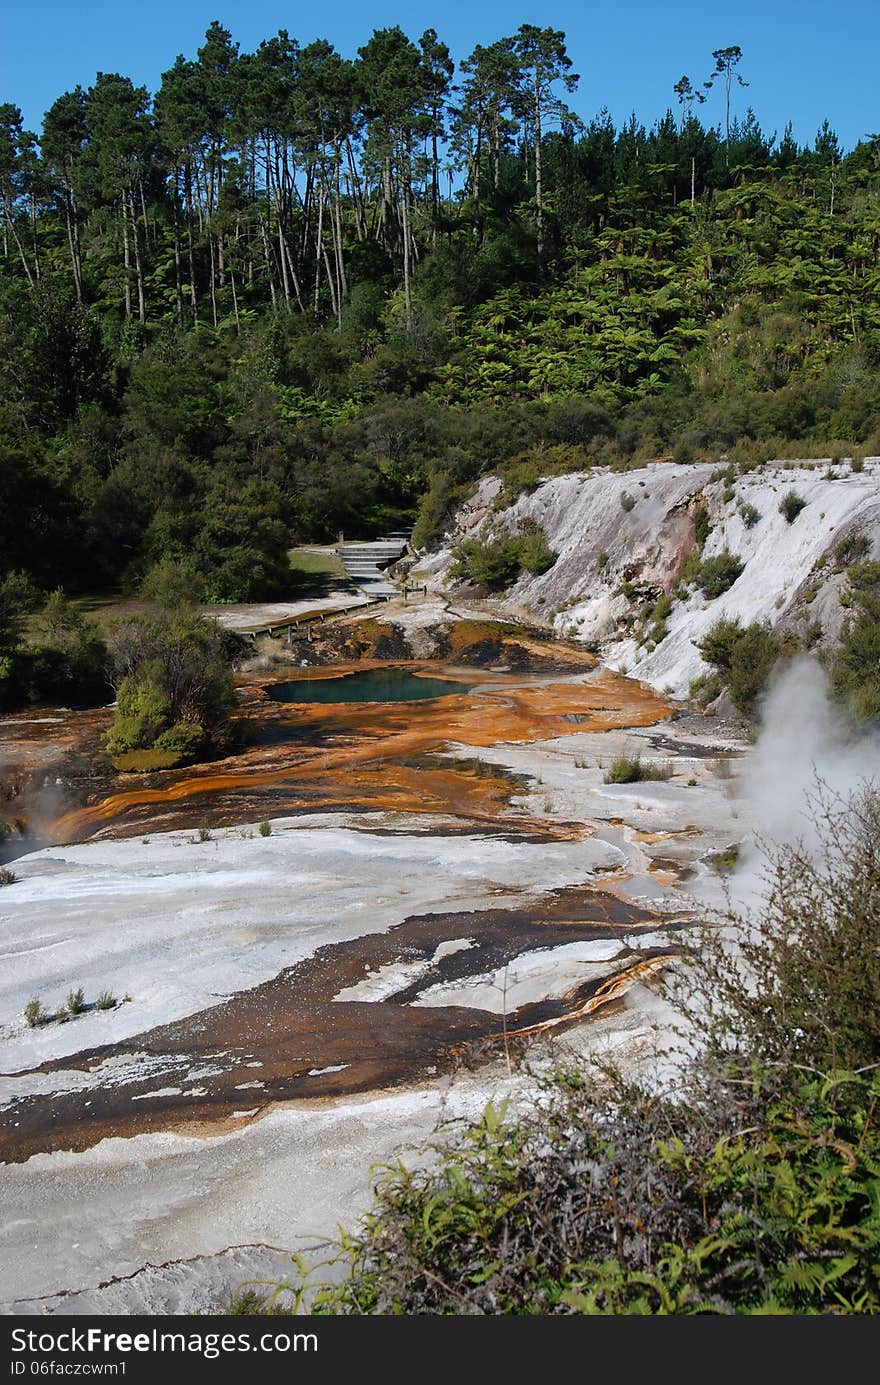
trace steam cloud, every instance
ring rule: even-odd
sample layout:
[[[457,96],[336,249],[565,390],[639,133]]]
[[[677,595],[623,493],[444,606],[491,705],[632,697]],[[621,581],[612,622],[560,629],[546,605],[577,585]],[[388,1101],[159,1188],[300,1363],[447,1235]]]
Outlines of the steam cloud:
[[[855,728],[838,706],[831,701],[826,676],[818,661],[802,654],[791,661],[773,685],[764,704],[761,733],[749,762],[742,786],[743,816],[750,825],[752,836],[742,844],[740,862],[732,882],[735,897],[742,903],[762,893],[763,842],[785,845],[801,841],[807,846],[819,846],[810,808],[820,782],[835,797],[845,798],[866,781],[880,782],[880,735]]]

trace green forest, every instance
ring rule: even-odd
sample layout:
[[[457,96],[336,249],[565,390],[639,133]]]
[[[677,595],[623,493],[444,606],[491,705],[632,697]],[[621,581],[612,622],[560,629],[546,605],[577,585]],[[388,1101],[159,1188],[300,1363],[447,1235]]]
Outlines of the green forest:
[[[417,522],[416,540],[429,542],[464,489],[499,463],[551,472],[591,464],[625,467],[651,457],[771,456],[835,445],[880,451],[880,136],[845,152],[827,122],[809,147],[762,127],[742,93],[749,55],[732,46],[707,57],[708,82],[669,73],[670,111],[649,129],[635,115],[618,129],[605,111],[585,122],[570,108],[578,86],[561,31],[529,25],[474,52],[456,70],[444,41],[432,28],[413,41],[399,27],[376,30],[350,62],[323,40],[302,46],[284,30],[245,53],[217,21],[192,59],[178,55],[153,94],[116,72],[57,96],[38,133],[26,130],[15,104],[0,105],[0,198],[3,232],[0,286],[0,582],[0,659],[16,612],[45,592],[137,592],[164,561],[184,565],[193,595],[222,603],[284,594],[289,544]],[[697,115],[709,95],[715,126]]]

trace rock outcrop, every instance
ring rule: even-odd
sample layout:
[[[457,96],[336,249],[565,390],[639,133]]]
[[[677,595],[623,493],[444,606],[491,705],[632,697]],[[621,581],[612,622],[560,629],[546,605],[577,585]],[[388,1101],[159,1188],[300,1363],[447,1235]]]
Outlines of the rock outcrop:
[[[528,520],[539,524],[557,557],[551,569],[539,576],[523,574],[498,602],[501,610],[530,612],[599,653],[610,667],[630,674],[675,697],[686,697],[691,681],[706,670],[696,644],[721,615],[809,634],[814,645],[836,641],[845,613],[839,598],[846,581],[847,542],[856,539],[860,557],[880,558],[880,458],[870,458],[855,472],[847,462],[834,466],[827,462],[768,463],[730,480],[715,465],[658,463],[625,472],[595,471],[548,479],[509,506],[498,506],[503,491],[498,477],[485,478],[458,515],[440,550],[422,560],[417,574],[439,593],[456,589],[449,579],[454,548],[463,538],[489,538],[494,533],[514,533]],[[700,557],[705,560],[729,550],[743,566],[729,590],[711,600],[698,588],[675,591],[684,563],[697,544],[696,517],[703,510],[710,526]],[[674,594],[661,640],[646,639],[641,613],[647,601]],[[791,524],[780,511],[780,500],[791,489],[806,503]]]

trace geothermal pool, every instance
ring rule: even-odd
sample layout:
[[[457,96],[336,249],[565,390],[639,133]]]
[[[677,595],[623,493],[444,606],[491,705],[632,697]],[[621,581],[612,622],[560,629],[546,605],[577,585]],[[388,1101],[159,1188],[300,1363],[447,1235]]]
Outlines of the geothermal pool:
[[[337,677],[284,682],[271,685],[266,691],[271,700],[286,703],[348,704],[353,703],[392,703],[424,700],[470,692],[472,684],[448,679],[417,675],[404,668],[377,669]]]

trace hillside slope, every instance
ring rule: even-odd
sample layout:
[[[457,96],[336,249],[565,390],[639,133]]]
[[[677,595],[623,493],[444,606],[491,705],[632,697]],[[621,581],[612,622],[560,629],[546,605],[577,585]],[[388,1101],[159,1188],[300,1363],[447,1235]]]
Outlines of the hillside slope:
[[[855,542],[859,557],[880,558],[880,458],[868,458],[859,472],[845,462],[770,463],[734,478],[712,466],[659,463],[624,472],[595,471],[548,479],[509,506],[496,508],[503,489],[497,477],[484,478],[474,496],[460,510],[440,550],[421,561],[417,572],[437,591],[463,590],[451,578],[454,550],[465,537],[490,541],[494,535],[515,533],[526,521],[538,524],[558,558],[542,576],[523,574],[498,600],[502,609],[529,611],[564,633],[596,648],[610,667],[630,674],[675,697],[686,697],[691,681],[706,670],[696,645],[720,615],[795,631],[815,646],[836,641],[845,613],[840,600]],[[663,637],[654,645],[642,619],[646,603],[674,592],[686,560],[699,549],[699,528],[710,525],[700,555],[702,561],[730,551],[744,567],[724,594],[709,599],[698,587],[675,594]],[[780,510],[780,501],[791,490],[806,503],[791,523]]]

